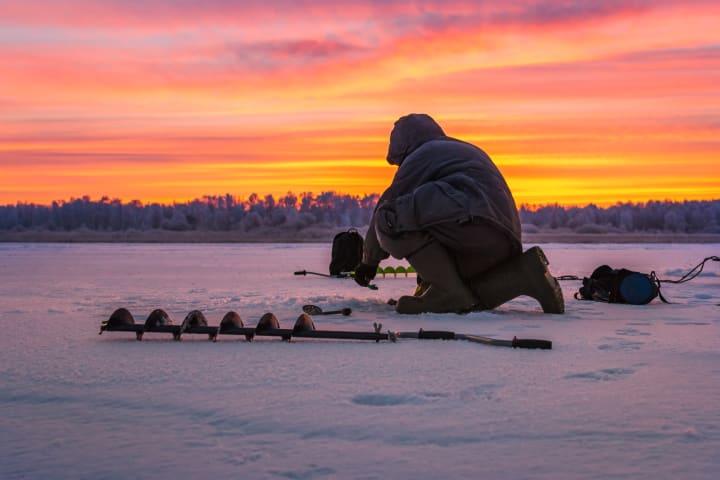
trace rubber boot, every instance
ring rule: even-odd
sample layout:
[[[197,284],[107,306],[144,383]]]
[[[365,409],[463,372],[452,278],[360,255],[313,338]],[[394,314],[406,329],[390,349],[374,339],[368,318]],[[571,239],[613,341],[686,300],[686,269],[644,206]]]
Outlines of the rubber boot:
[[[418,296],[404,296],[400,297],[396,306],[396,312],[403,314],[466,312],[472,310],[478,302],[469,288],[460,277],[453,259],[444,247],[437,242],[432,242],[408,258],[408,260],[425,282],[431,285]]]
[[[471,289],[478,299],[480,308],[485,310],[492,309],[517,297],[524,295],[531,297],[538,301],[545,313],[560,314],[564,313],[564,301],[562,291],[558,282],[550,273],[547,267],[549,263],[543,251],[538,247],[533,247],[522,254],[499,265],[471,281]]]

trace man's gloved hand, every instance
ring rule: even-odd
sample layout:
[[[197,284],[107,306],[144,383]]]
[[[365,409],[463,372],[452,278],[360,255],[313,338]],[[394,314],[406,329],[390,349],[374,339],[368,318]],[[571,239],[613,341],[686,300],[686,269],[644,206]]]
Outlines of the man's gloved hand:
[[[369,286],[370,282],[375,278],[377,271],[377,265],[369,265],[364,263],[360,263],[355,269],[354,274],[354,278],[357,283],[362,286],[365,287]]]

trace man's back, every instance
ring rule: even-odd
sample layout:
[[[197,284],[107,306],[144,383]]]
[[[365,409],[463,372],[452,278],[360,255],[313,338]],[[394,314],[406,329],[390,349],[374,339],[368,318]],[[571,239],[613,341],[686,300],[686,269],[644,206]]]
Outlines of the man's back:
[[[415,220],[421,227],[426,225],[422,218],[439,219],[449,221],[463,220],[455,215],[466,215],[468,219],[484,221],[497,226],[511,236],[519,245],[521,241],[520,223],[515,203],[509,188],[502,175],[490,158],[483,150],[471,144],[446,137],[425,142],[406,157],[399,167],[390,186],[382,197],[383,202],[395,200],[403,196],[412,195]],[[463,202],[461,210],[445,208],[445,212],[437,210],[446,204],[440,196],[450,196],[457,202]],[[433,182],[440,188],[419,188]]]

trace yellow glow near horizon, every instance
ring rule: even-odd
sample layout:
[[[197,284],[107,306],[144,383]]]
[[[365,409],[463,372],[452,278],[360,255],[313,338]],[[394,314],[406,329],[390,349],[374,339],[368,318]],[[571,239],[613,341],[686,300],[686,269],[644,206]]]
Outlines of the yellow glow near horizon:
[[[490,154],[510,183],[518,203],[610,204],[622,201],[705,199],[720,198],[720,97],[716,86],[720,83],[720,34],[715,26],[720,4],[675,1],[641,6],[613,4],[601,9],[520,1],[511,9],[503,2],[428,1],[421,10],[412,2],[317,1],[311,15],[304,8],[289,6],[281,12],[261,4],[170,5],[147,0],[143,17],[121,2],[70,0],[66,2],[1,3],[0,13],[0,205],[18,201],[43,203],[85,195],[133,200],[170,202],[228,193],[238,197],[331,190],[356,195],[383,192],[395,170],[384,162],[388,135],[396,117],[413,111],[433,114],[449,135],[477,144]]]

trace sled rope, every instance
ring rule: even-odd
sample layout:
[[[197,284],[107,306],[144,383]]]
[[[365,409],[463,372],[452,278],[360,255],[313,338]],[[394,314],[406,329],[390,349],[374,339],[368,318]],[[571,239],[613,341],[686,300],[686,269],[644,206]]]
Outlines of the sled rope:
[[[679,279],[678,280],[660,279],[654,270],[650,272],[650,278],[656,284],[659,298],[664,303],[671,303],[662,295],[662,283],[676,284],[680,284],[688,282],[699,276],[702,272],[706,263],[709,261],[720,261],[720,257],[716,256],[711,256],[704,259]]]
[[[677,280],[661,279],[657,279],[659,283],[681,284],[690,281],[699,276],[702,272],[704,268],[706,263],[710,261],[720,262],[720,257],[716,256],[711,256],[705,258],[697,265]],[[651,276],[657,277],[655,271],[651,271]]]

